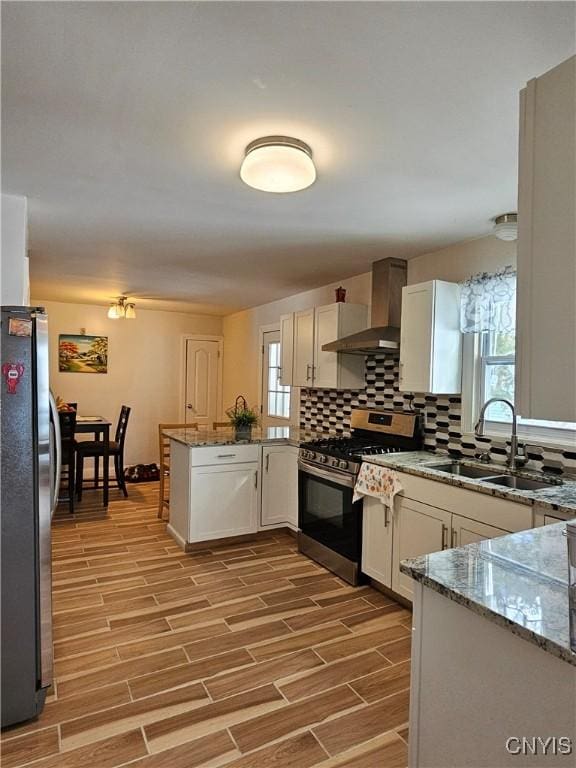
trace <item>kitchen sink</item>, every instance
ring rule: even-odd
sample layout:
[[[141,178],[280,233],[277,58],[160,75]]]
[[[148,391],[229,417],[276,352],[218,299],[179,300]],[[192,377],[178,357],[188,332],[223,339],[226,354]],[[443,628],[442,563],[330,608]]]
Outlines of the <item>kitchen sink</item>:
[[[521,490],[538,490],[548,488],[562,484],[562,481],[558,479],[553,479],[545,481],[533,480],[528,478],[512,475],[504,475],[502,476],[490,477],[485,480],[486,483],[502,486],[512,489]]]
[[[429,468],[438,471],[469,478],[475,478],[480,479],[489,478],[497,476],[500,470],[495,468],[487,468],[472,466],[458,462],[450,462],[445,464],[429,465]]]

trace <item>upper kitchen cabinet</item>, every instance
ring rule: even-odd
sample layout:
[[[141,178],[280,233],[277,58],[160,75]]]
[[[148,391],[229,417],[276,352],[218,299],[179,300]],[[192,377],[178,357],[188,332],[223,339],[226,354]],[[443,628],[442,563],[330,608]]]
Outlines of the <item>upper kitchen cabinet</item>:
[[[326,352],[321,349],[323,345],[366,328],[367,322],[367,306],[340,302],[294,313],[294,373],[293,382],[295,386],[308,387],[346,389],[356,388],[364,386],[364,360],[363,356],[341,355],[336,352]]]
[[[323,345],[365,329],[368,322],[368,308],[364,305],[340,303],[336,303],[315,308],[313,387],[326,388],[346,389],[363,388],[365,384],[365,361],[364,357],[349,355],[344,355],[334,352],[322,350]]]
[[[294,313],[294,338],[293,342],[294,346],[293,357],[293,385],[301,387],[312,386],[312,382],[314,357],[314,308]]]
[[[576,171],[575,137],[576,133],[576,57],[572,57],[540,77],[530,81],[520,95],[520,135],[518,219],[516,401],[519,413],[525,418],[576,422],[576,238],[575,221],[576,199],[575,191]]]
[[[437,394],[455,394],[461,392],[461,344],[460,321],[460,289],[457,284],[435,280],[419,284],[407,286],[402,289],[402,318],[400,336],[400,365],[399,390],[404,391]]]
[[[280,359],[279,382],[282,386],[293,386],[294,364],[294,313],[280,316]]]

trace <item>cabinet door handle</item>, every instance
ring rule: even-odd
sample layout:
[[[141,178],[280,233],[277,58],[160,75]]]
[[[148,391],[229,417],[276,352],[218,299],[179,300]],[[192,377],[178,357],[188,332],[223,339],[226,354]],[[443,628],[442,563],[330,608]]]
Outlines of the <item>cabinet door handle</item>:
[[[258,470],[255,470],[254,475],[254,486],[257,490],[258,486]]]
[[[307,372],[306,375],[306,379],[308,382],[311,378],[310,370],[312,366],[309,364],[307,364],[307,369],[306,367]]]
[[[269,452],[266,456],[266,459],[265,470],[268,474],[269,470],[269,464],[270,456]]]
[[[444,550],[448,548],[448,527],[444,524],[442,524],[442,550]]]
[[[457,530],[453,527],[451,534],[451,547],[454,548],[458,545],[456,543],[457,537]]]
[[[226,458],[233,458],[237,455],[235,453],[231,453],[229,454],[219,454],[218,453],[217,458],[221,459]]]
[[[384,510],[384,514],[385,518],[384,523],[385,527],[388,527],[389,523],[389,507],[386,505],[385,504]]]

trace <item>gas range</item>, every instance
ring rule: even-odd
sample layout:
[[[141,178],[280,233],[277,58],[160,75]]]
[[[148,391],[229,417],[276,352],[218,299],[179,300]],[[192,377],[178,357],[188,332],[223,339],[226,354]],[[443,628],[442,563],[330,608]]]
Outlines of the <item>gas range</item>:
[[[402,448],[376,443],[372,440],[355,437],[335,437],[309,441],[302,445],[299,454],[300,458],[308,462],[322,466],[332,468],[355,475],[359,472],[363,455],[382,455],[403,450]]]
[[[299,550],[353,584],[358,584],[361,577],[360,570],[362,538],[362,500],[354,499],[354,487],[363,456],[378,455],[402,451],[418,450],[421,445],[419,417],[416,412],[400,412],[375,409],[355,409],[351,416],[352,435],[348,437],[329,436],[302,443],[299,453]]]

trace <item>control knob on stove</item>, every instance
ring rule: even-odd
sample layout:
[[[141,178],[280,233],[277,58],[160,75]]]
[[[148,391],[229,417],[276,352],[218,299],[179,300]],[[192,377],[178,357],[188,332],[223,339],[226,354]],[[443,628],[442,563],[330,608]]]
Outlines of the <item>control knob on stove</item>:
[[[317,461],[320,463],[326,463],[327,459],[326,455],[321,454],[317,456]]]
[[[345,470],[348,469],[348,462],[344,460],[340,460],[339,462],[338,460],[338,467]]]

